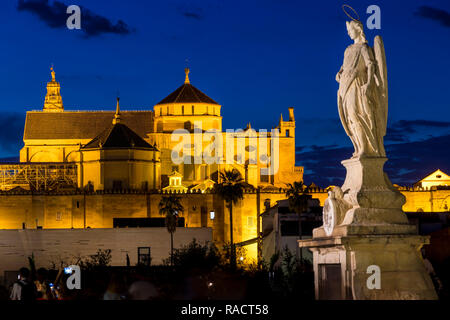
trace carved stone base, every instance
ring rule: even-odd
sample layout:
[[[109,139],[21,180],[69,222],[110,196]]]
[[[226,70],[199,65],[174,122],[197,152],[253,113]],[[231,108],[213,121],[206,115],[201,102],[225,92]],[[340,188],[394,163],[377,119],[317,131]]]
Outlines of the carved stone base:
[[[388,158],[382,157],[362,157],[358,158],[345,160],[341,162],[347,170],[345,182],[342,187],[344,194],[344,199],[354,206],[365,208],[394,209],[401,209],[406,200],[404,196],[397,190],[393,187],[387,176],[384,172],[383,167]]]
[[[362,157],[341,161],[347,170],[346,178],[342,188],[343,195],[341,199],[335,199],[336,203],[336,224],[333,231],[332,236],[341,236],[361,234],[413,234],[416,232],[414,227],[408,224],[408,220],[401,208],[405,202],[405,198],[398,190],[394,188],[389,179],[383,170],[384,163],[388,160],[384,157]],[[327,236],[323,231],[315,229],[314,237],[323,237]],[[339,208],[347,208],[343,211],[339,213]]]
[[[332,237],[340,236],[373,235],[413,235],[417,234],[416,226],[408,224],[387,224],[365,225],[352,224],[350,225],[340,225],[335,227],[332,233]],[[318,228],[313,229],[313,239],[325,238],[329,237],[322,226]]]
[[[416,235],[359,235],[357,236],[335,236],[327,238],[308,240],[299,240],[299,246],[308,248],[313,252],[316,299],[383,300],[398,300],[437,299],[433,284],[425,268],[419,251],[422,245],[428,243],[428,238]],[[373,271],[368,273],[368,266],[375,266],[379,268],[380,288],[371,288],[367,282]]]

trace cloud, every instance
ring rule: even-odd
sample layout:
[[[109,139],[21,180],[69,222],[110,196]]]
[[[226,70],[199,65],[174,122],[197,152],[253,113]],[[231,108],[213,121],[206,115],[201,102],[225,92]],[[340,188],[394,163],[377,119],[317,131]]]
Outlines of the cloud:
[[[23,143],[22,139],[25,119],[24,115],[16,113],[3,112],[0,121],[0,127],[2,128],[0,138],[0,156],[7,156],[14,155],[18,154],[19,150]]]
[[[201,12],[187,11],[181,13],[187,18],[191,18],[197,20],[202,20],[204,18]]]
[[[184,4],[177,7],[177,11],[183,16],[186,18],[190,19],[199,20],[203,20],[204,16],[203,9],[196,5],[191,3]]]
[[[388,126],[387,133],[385,138],[385,142],[388,143],[405,142],[409,142],[413,140],[417,140],[418,137],[424,137],[441,136],[446,134],[450,134],[450,122],[439,121],[419,120],[400,120]]]
[[[420,6],[415,14],[415,15],[420,16],[420,17],[430,19],[438,22],[442,25],[446,27],[450,27],[450,13],[444,10],[439,9],[427,6]]]
[[[47,0],[19,0],[17,8],[18,11],[27,11],[32,13],[45,23],[51,28],[66,28],[66,21],[69,16],[66,12],[68,6],[62,2],[58,1],[55,1],[51,3]],[[80,6],[81,12],[81,29],[87,38],[107,33],[125,35],[135,32],[126,23],[119,19],[115,25],[107,18],[99,15],[84,7]]]
[[[445,172],[450,173],[450,139],[450,134],[445,136],[433,137],[422,141],[418,141],[386,145],[386,151],[389,159],[385,166],[385,170],[392,182],[401,185],[411,185],[435,170],[439,168]],[[296,157],[296,162],[305,167],[305,181],[308,185],[312,182],[322,187],[326,187],[329,185],[341,185],[344,180],[346,172],[340,161],[347,159],[351,156],[353,149],[345,147],[337,148],[329,147],[331,148],[322,148],[306,152],[297,152]]]

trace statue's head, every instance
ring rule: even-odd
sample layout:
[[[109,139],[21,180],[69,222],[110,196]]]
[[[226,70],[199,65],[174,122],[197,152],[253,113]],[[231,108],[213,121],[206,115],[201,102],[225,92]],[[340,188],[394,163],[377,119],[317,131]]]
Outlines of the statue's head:
[[[349,37],[356,42],[363,42],[361,43],[367,42],[364,32],[363,28],[363,24],[358,20],[351,20],[353,21],[348,21],[346,22],[347,30]]]

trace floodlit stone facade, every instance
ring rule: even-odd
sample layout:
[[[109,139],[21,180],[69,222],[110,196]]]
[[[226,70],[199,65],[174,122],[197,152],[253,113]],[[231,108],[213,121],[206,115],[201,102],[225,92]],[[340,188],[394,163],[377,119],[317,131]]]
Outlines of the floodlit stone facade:
[[[289,116],[286,121],[281,117],[278,123],[279,137],[275,143],[270,131],[265,145],[258,142],[261,134],[253,130],[249,124],[244,130],[233,135],[230,143],[222,126],[221,105],[190,84],[188,69],[184,84],[148,111],[122,111],[117,100],[116,111],[69,111],[64,109],[59,85],[52,68],[52,79],[48,84],[43,111],[27,111],[23,139],[24,145],[20,152],[20,163],[0,165],[0,188],[0,229],[34,229],[38,226],[47,229],[113,228],[115,218],[160,218],[158,204],[163,194],[173,192],[181,194],[184,208],[183,216],[187,227],[211,227],[213,240],[220,244],[229,240],[229,212],[224,207],[224,202],[210,191],[219,178],[218,172],[233,168],[239,171],[246,182],[256,188],[245,192],[243,200],[234,207],[233,213],[235,242],[247,242],[248,257],[257,258],[256,239],[258,235],[259,216],[264,210],[264,202],[269,200],[272,205],[279,200],[285,199],[286,184],[303,179],[303,167],[295,165],[295,125],[294,108],[289,108]],[[214,128],[220,133],[224,155],[224,164],[191,163],[173,164],[172,151],[181,141],[173,140],[172,131],[184,129],[192,143],[188,145],[190,155],[195,154],[194,142],[198,135],[195,130],[200,120],[202,133]],[[403,211],[444,211],[450,195],[450,190],[404,189],[399,190],[407,197]],[[254,154],[259,155],[261,148],[269,149],[278,143],[279,169],[271,175],[261,175],[262,170],[268,167],[260,158],[254,165],[249,159]],[[326,190],[312,187],[309,192],[323,205],[327,195]],[[238,149],[243,147],[244,152],[241,158],[227,159],[226,149],[232,147],[235,155],[239,155]],[[210,142],[201,141],[201,152],[207,150]],[[214,220],[210,220],[210,212],[214,212]]]

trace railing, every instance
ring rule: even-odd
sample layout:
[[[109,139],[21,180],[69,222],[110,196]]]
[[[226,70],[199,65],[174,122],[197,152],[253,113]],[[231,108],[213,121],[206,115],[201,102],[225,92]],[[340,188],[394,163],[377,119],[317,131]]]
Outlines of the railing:
[[[61,187],[77,187],[77,165],[73,163],[3,163],[0,166],[0,190],[7,191],[19,187],[26,190],[47,191],[55,190]]]

